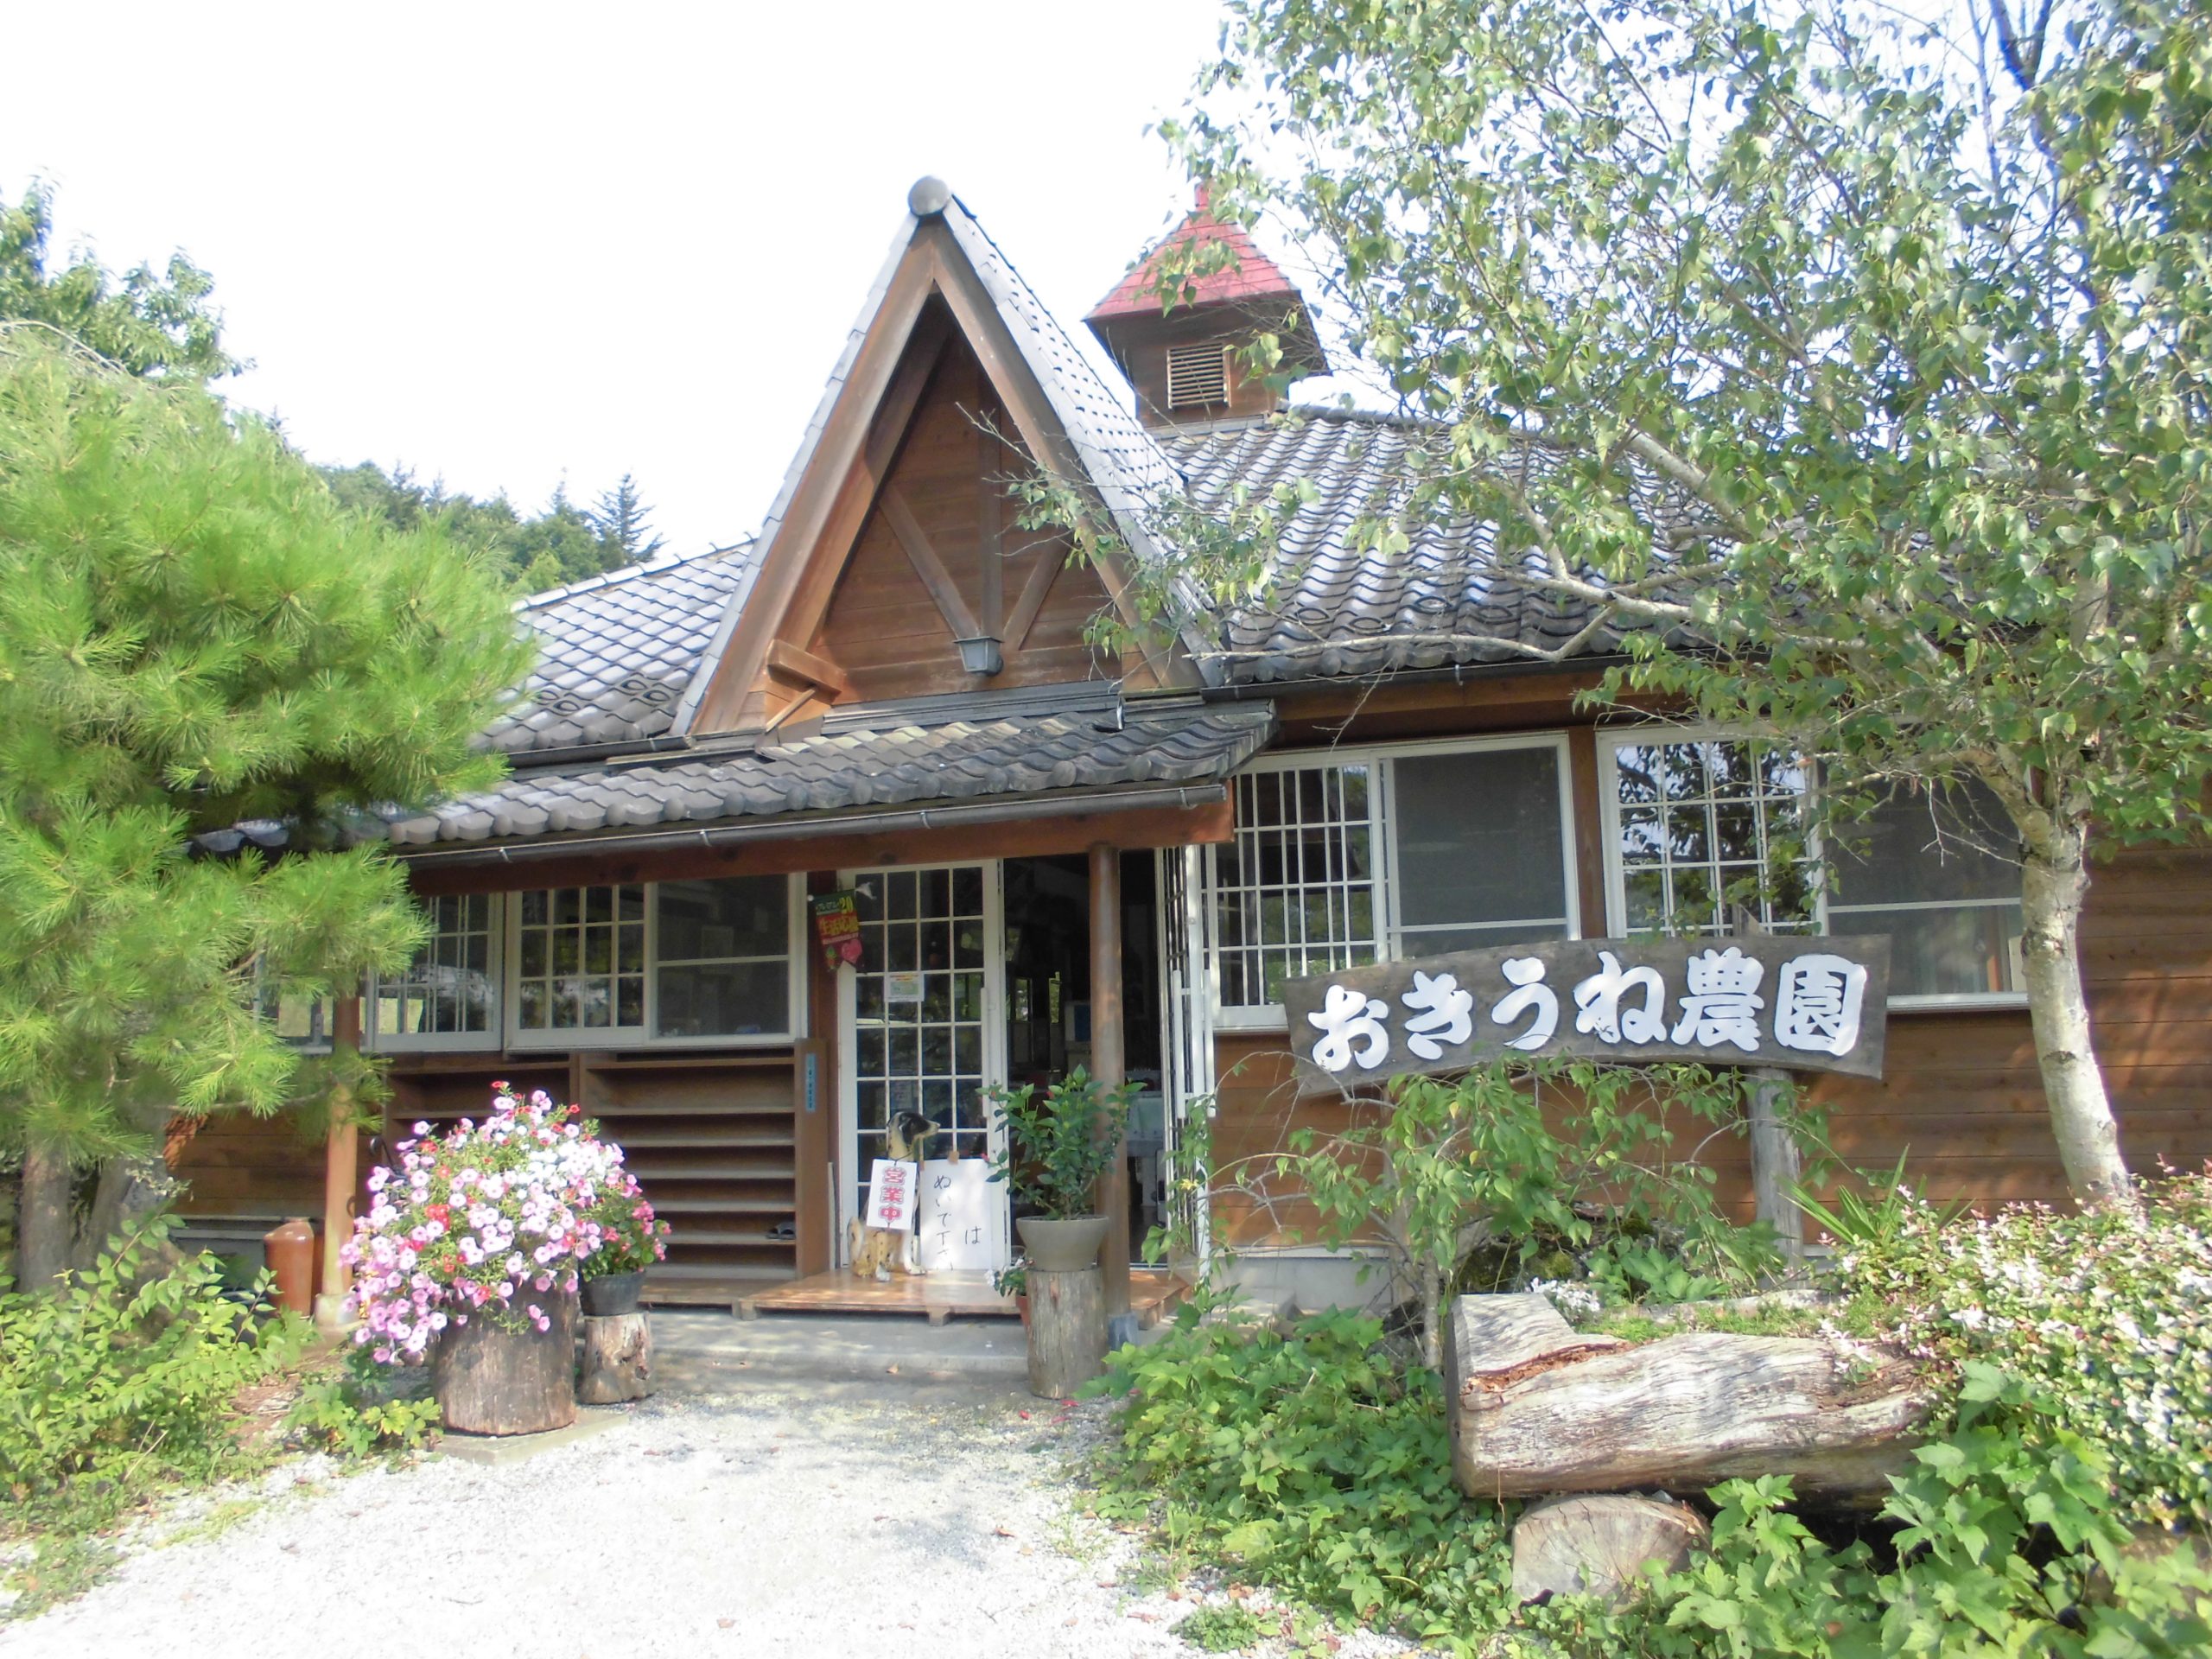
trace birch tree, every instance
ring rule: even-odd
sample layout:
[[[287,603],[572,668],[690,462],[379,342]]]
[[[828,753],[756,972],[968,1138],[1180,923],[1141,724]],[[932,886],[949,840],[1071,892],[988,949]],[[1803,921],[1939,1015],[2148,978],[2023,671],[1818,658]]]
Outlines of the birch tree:
[[[1851,1],[1242,0],[1188,111],[1167,129],[1222,214],[1272,216],[1322,270],[1321,302],[1403,409],[1433,423],[1425,465],[1365,525],[1375,543],[1403,546],[1421,521],[1479,514],[1498,526],[1497,582],[1588,608],[1583,633],[1557,645],[1486,644],[1559,661],[1620,636],[1603,696],[1653,692],[1797,746],[1840,791],[1980,781],[2003,804],[2021,870],[2024,976],[2043,1079],[2067,1176],[2085,1201],[2125,1199],[2130,1181],[2092,1038],[2076,945],[2094,844],[2186,837],[2201,830],[2212,670],[2205,526],[2212,296],[2212,13],[2202,0],[1980,0],[1923,15]],[[1264,589],[1273,534],[1298,504],[1294,482],[1244,504],[1226,533],[1189,535],[1173,581],[1245,599]],[[1201,245],[1162,273],[1163,301],[1211,257]]]

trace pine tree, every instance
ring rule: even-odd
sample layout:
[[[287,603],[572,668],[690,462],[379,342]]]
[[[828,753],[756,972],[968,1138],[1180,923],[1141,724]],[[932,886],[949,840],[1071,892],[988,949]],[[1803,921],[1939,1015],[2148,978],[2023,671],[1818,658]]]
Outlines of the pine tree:
[[[619,553],[615,565],[646,561],[664,545],[663,538],[651,532],[649,523],[651,510],[643,501],[632,475],[626,472],[614,489],[601,493],[597,506],[585,516],[611,554]]]
[[[348,510],[270,429],[198,388],[136,378],[38,328],[0,328],[0,1150],[22,1158],[22,1281],[40,1284],[67,1265],[72,1173],[103,1157],[149,1149],[170,1113],[277,1109],[293,1091],[297,1058],[257,1008],[257,985],[305,995],[353,986],[365,969],[399,968],[420,935],[401,870],[372,836],[354,846],[352,833],[378,804],[423,804],[491,782],[499,765],[469,742],[527,664],[502,582],[430,521],[408,532]],[[283,826],[283,856],[232,831],[264,822]]]

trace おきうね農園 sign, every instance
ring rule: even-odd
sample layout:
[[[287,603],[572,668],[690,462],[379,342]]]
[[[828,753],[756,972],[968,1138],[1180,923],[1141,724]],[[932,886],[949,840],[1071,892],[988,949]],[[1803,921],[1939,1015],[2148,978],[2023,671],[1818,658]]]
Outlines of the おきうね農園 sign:
[[[1674,941],[1556,941],[1351,969],[1287,982],[1282,990],[1292,1046],[1305,1084],[1342,1086],[1404,1074],[1450,1072],[1503,1056],[1556,1057],[1769,1066],[1878,1077],[1883,1065],[1889,957],[1887,937],[1819,938],[1766,935]]]

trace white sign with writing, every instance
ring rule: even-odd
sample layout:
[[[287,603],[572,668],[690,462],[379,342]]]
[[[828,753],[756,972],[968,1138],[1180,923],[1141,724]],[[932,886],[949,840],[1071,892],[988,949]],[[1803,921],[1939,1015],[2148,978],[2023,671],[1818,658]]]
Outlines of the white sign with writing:
[[[916,1162],[879,1159],[873,1161],[867,1223],[868,1227],[902,1232],[911,1231],[918,1208],[919,1177]]]
[[[925,1271],[987,1270],[999,1265],[998,1232],[993,1206],[1006,1205],[1005,1189],[988,1184],[988,1163],[982,1158],[968,1158],[958,1161],[932,1160],[921,1164],[918,1244],[920,1264]]]

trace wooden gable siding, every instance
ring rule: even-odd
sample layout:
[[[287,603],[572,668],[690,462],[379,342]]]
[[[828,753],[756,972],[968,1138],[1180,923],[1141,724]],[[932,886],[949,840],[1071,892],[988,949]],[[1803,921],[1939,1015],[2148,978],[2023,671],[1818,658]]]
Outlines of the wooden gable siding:
[[[2099,1050],[2132,1167],[2148,1174],[2164,1163],[2193,1168],[2212,1158],[2212,849],[2162,849],[2120,852],[2097,868],[2083,931],[2083,956]],[[2068,1194],[2048,1116],[2025,1010],[1902,1010],[1891,1014],[1887,1074],[1882,1081],[1822,1078],[1815,1095],[1829,1114],[1829,1142],[1847,1168],[1887,1171],[1905,1154],[1910,1173],[1933,1199],[1962,1198],[1985,1207],[2013,1201],[2064,1202]],[[1282,1033],[1224,1033],[1217,1039],[1217,1163],[1224,1167],[1283,1150],[1295,1128],[1336,1132],[1350,1122],[1348,1104],[1334,1097],[1296,1096]],[[1274,1230],[1284,1223],[1312,1237],[1312,1211],[1291,1198],[1271,1217],[1234,1197],[1216,1206],[1216,1231],[1224,1243],[1244,1246],[1289,1243]],[[1715,1169],[1719,1201],[1746,1219],[1751,1210],[1747,1147],[1738,1136],[1710,1141],[1702,1157]],[[1686,1128],[1678,1147],[1698,1138]]]
[[[1084,639],[1086,624],[1110,603],[1104,587],[1089,564],[1068,565],[1066,537],[1015,528],[1016,505],[1007,499],[1007,483],[1031,466],[972,352],[957,337],[944,346],[884,484],[903,504],[970,620],[1003,641],[1004,668],[995,676],[970,675],[962,668],[952,626],[909,552],[881,496],[869,512],[807,650],[843,671],[852,688],[842,702],[1033,685],[1112,676],[1120,670],[1112,654],[1097,652]]]

